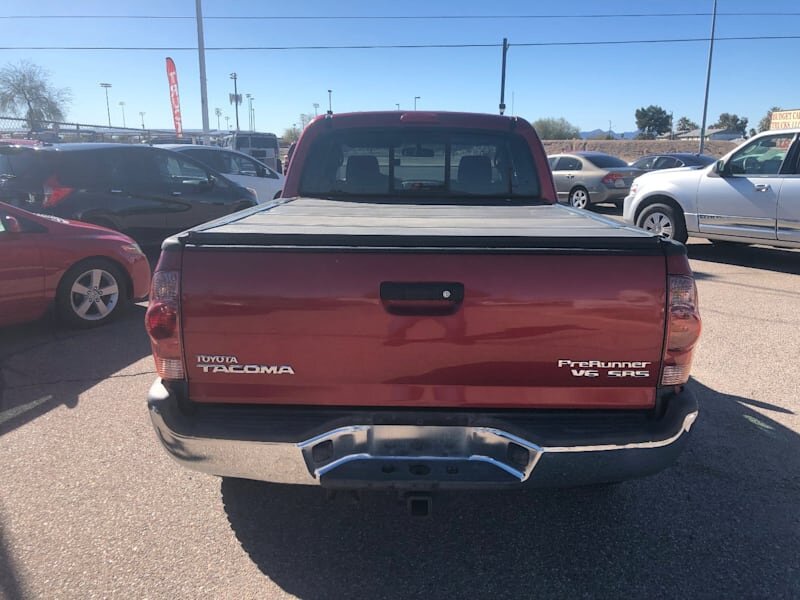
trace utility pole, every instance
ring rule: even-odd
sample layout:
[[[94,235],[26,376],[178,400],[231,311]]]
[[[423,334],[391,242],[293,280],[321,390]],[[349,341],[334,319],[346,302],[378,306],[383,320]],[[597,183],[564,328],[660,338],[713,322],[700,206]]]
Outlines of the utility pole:
[[[230,127],[229,123],[230,117],[226,115],[224,118],[226,121],[226,130],[230,131]]]
[[[126,128],[125,108],[125,102],[120,100],[119,105],[121,108],[122,116],[123,128]]]
[[[141,119],[142,128],[143,130],[145,129],[145,125],[144,116],[146,113],[142,111],[138,113],[140,114]]]
[[[251,107],[250,105],[251,119],[252,123],[251,126],[253,131],[255,131],[256,127],[255,126],[255,108],[253,104],[255,98],[251,96]]]
[[[333,114],[332,109],[332,90],[328,88],[327,93],[328,91],[329,101],[329,108],[327,112],[328,116]]]
[[[318,113],[319,103],[314,102],[313,105],[315,117],[319,116],[318,115]]]
[[[703,153],[704,149],[707,118],[707,112],[712,62],[715,32],[715,26],[717,11],[717,0],[713,0],[712,23],[708,58],[706,84],[702,122],[700,134],[699,154]]]
[[[504,114],[506,107],[504,99],[505,95],[506,66],[507,60],[508,42],[507,38],[503,39],[502,53],[501,84],[499,110],[500,115]]]
[[[396,103],[396,108],[399,112],[400,108],[400,104],[398,103]]]
[[[222,110],[219,108],[215,108],[215,114],[217,118],[217,130],[221,130],[220,122],[220,118],[222,114]]]
[[[196,13],[198,44],[198,52],[200,79],[201,107],[202,124],[204,137],[207,138],[209,131],[209,123],[206,73],[205,54],[202,9],[202,0],[196,0]],[[203,140],[208,143],[207,139]]]
[[[421,99],[421,97],[419,96],[415,96],[414,99],[414,109],[416,112],[417,108],[417,100]]]
[[[105,95],[107,108],[108,126],[111,127],[110,109],[108,93],[108,89],[112,87],[112,84],[108,83],[102,83],[98,84],[105,90]]]
[[[232,79],[234,84],[234,93],[231,100],[235,107],[235,115],[236,131],[238,132],[240,128],[239,125],[239,112],[238,107],[241,99],[238,93],[237,81],[238,77],[236,72],[230,73],[230,79]]]

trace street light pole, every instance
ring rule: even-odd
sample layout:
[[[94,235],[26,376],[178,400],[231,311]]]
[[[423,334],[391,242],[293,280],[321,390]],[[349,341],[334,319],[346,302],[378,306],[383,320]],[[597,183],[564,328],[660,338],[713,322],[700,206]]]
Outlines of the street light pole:
[[[119,105],[121,107],[123,126],[123,128],[126,128],[125,109],[125,102],[120,100]]]
[[[144,130],[145,129],[145,125],[144,116],[146,113],[142,111],[143,112],[139,112],[139,114],[141,118],[142,129]]]
[[[220,122],[220,118],[222,114],[222,110],[219,108],[215,108],[215,114],[217,118],[217,130],[221,130]]]
[[[230,76],[234,83],[234,90],[233,101],[235,108],[235,113],[236,131],[238,132],[240,128],[239,125],[239,113],[238,109],[239,101],[237,82],[238,77],[236,72],[232,72]]]
[[[202,7],[202,0],[196,0],[196,18],[197,24],[198,46],[199,71],[200,77],[201,106],[202,124],[204,136],[207,137],[209,133],[209,118],[208,109],[207,86],[203,24]],[[207,138],[204,142],[209,143]]]
[[[400,108],[400,104],[398,103],[396,103],[396,110],[398,110],[399,112]]]
[[[417,100],[421,99],[421,97],[419,96],[415,96],[414,99],[414,109],[416,112],[417,108]]]
[[[251,132],[253,130],[252,123],[252,97],[250,93],[245,94],[245,95],[248,100],[248,128]]]
[[[506,70],[506,66],[508,47],[509,47],[507,38],[503,39],[502,53],[501,88],[500,93],[499,114],[503,115],[506,109],[505,100],[505,90]]]
[[[229,126],[230,117],[226,115],[224,118],[226,121],[226,130],[230,131],[230,124]]]
[[[102,83],[98,84],[105,90],[105,95],[107,107],[108,126],[111,127],[110,109],[108,93],[108,89],[112,87],[112,84],[108,83]]]
[[[256,127],[255,126],[255,108],[253,104],[255,98],[251,97],[250,103],[251,102],[250,110],[251,114],[251,126],[253,131],[255,132]]]
[[[712,19],[711,33],[708,60],[703,114],[700,135],[699,154],[703,153],[704,149],[707,118],[707,113],[712,61],[715,32],[715,26],[717,11],[717,0],[714,0],[713,4]]]
[[[319,103],[314,102],[313,105],[315,113],[315,117],[319,115],[318,114]]]

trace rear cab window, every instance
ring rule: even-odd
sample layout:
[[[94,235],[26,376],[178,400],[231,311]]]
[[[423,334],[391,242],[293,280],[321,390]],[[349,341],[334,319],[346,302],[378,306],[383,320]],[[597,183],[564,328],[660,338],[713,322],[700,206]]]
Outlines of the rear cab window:
[[[301,176],[300,193],[307,196],[353,199],[368,196],[370,200],[382,198],[424,200],[433,202],[458,203],[481,199],[537,201],[540,194],[540,183],[526,139],[516,134],[484,131],[472,132],[462,130],[385,128],[370,130],[352,130],[328,133],[315,140]]]

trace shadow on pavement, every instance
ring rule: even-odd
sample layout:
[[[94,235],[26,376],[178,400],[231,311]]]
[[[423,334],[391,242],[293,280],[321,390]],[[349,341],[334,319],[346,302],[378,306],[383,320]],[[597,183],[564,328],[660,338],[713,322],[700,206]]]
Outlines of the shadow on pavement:
[[[737,245],[688,244],[689,257],[694,260],[734,265],[791,274],[800,274],[800,253],[796,250]]]
[[[11,600],[23,599],[22,587],[16,576],[16,569],[13,563],[11,555],[6,545],[2,528],[0,524],[0,598]]]
[[[91,330],[69,330],[56,324],[50,317],[36,322],[0,330],[0,436],[40,416],[60,405],[75,407],[81,393],[98,382],[124,369],[150,353],[149,341],[143,325],[145,307],[136,304],[116,322]]]
[[[618,207],[612,203],[605,203],[601,204],[593,204],[589,207],[591,211],[600,214],[608,216],[621,216],[623,211],[622,212],[622,207]]]
[[[411,519],[394,494],[367,493],[359,504],[340,495],[330,502],[321,489],[226,479],[221,484],[222,499],[232,529],[245,550],[263,573],[286,591],[301,598],[357,597],[372,598],[452,597],[633,597],[737,597],[794,596],[800,587],[797,558],[800,554],[800,512],[796,506],[800,487],[800,436],[750,407],[788,412],[753,400],[721,394],[694,381],[693,386],[703,410],[688,448],[675,467],[648,479],[627,482],[615,488],[466,493],[440,493],[434,500],[434,515],[429,519]]]

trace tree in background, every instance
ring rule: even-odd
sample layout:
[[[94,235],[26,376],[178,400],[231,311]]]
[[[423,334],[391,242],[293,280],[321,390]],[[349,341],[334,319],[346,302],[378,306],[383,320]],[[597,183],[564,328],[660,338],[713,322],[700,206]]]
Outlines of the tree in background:
[[[748,120],[747,118],[740,118],[737,114],[723,113],[719,116],[718,122],[710,127],[736,132],[745,135],[747,130]]]
[[[772,113],[782,110],[781,107],[773,106],[767,113],[759,122],[758,128],[758,132],[763,132],[769,130],[771,122]]]
[[[580,138],[580,132],[578,127],[570,123],[565,118],[540,118],[532,124],[538,135],[541,139],[548,140],[554,140],[575,139]]]
[[[49,73],[42,68],[28,61],[24,60],[16,64],[7,64],[0,72],[0,112],[22,117],[26,119],[31,130],[40,129],[42,121],[62,121],[65,117],[65,112],[71,96],[69,88],[59,89],[53,87],[49,80]]]
[[[293,142],[299,140],[300,130],[295,126],[285,129],[280,139],[284,142]]]
[[[303,129],[314,119],[314,115],[309,113],[301,113],[300,115],[301,129]]]
[[[671,130],[671,116],[662,107],[655,105],[651,105],[637,109],[635,113],[636,124],[641,133],[637,136],[641,139],[652,139]]]
[[[695,129],[699,129],[699,125],[685,116],[680,118],[677,122],[676,129],[678,133],[690,131]]]

